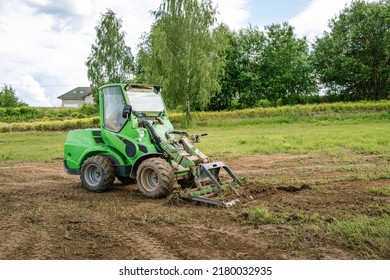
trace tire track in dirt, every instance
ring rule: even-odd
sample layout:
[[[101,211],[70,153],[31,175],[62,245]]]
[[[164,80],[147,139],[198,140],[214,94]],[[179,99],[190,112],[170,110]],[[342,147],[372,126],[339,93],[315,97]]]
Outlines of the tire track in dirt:
[[[241,227],[239,230],[232,227],[213,227],[202,225],[180,225],[180,229],[186,232],[191,232],[192,236],[203,241],[205,247],[209,247],[206,249],[211,252],[216,251],[222,252],[217,248],[221,247],[225,247],[229,248],[231,252],[230,255],[222,256],[218,256],[218,258],[224,258],[228,257],[232,259],[239,259],[254,258],[249,256],[256,252],[255,255],[262,259],[274,258],[279,253],[274,251],[271,256],[268,249],[269,243],[265,238],[266,236],[261,234],[261,231],[246,233]],[[288,258],[284,254],[280,254],[279,259],[283,259]],[[210,252],[208,255],[212,258]]]
[[[52,258],[51,246],[53,245],[53,237],[52,229],[48,227],[47,222],[55,211],[57,211],[57,204],[52,205],[53,192],[62,183],[50,180],[42,186],[37,186],[34,180],[27,181],[29,175],[28,172],[26,178],[24,178],[25,182],[0,183],[0,205],[2,206],[0,214],[0,233],[3,238],[0,241],[0,259],[24,260],[43,260]]]
[[[89,221],[90,226],[96,231],[100,231],[102,235],[107,236],[109,241],[114,246],[120,245],[123,251],[128,250],[129,252],[125,254],[124,258],[129,259],[156,260],[180,259],[180,257],[173,251],[168,248],[164,243],[164,238],[155,230],[154,226],[142,225],[138,225],[131,221],[123,222],[123,219],[121,219],[116,216],[112,216],[103,209],[96,211],[96,208],[88,209],[87,217],[95,217]],[[102,221],[107,221],[108,214],[111,217],[107,223],[102,223]],[[135,203],[137,202],[133,201],[131,202]]]
[[[0,259],[6,260],[7,259],[21,259],[20,253],[24,251],[26,247],[31,247],[33,237],[30,231],[26,228],[22,228],[19,226],[23,223],[21,220],[21,216],[13,214],[4,218],[0,222],[0,229],[3,237],[0,243]]]
[[[112,230],[116,227],[111,227],[111,229],[107,229],[105,233],[106,233],[113,237],[117,240],[129,246],[131,250],[133,250],[138,253],[135,256],[139,255],[139,259],[151,260],[155,260],[170,259],[172,260],[180,258],[176,254],[166,248],[162,242],[157,238],[150,235],[146,227],[144,227],[141,229],[137,229],[129,227],[124,230]]]

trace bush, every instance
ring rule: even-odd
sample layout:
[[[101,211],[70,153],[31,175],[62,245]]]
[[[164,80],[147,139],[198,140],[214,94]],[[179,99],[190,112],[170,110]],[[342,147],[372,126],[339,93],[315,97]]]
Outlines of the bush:
[[[193,112],[192,115],[195,120],[199,123],[205,123],[212,120],[214,121],[230,119],[262,118],[271,117],[281,117],[293,120],[298,118],[310,116],[326,115],[352,113],[388,112],[390,108],[390,100],[375,102],[370,101],[360,102],[351,102],[345,103],[341,102],[337,103],[312,104],[291,106],[271,107],[264,108],[262,107],[238,110],[214,112]],[[172,123],[185,126],[183,118],[185,118],[185,113],[173,113],[168,115]]]
[[[98,107],[95,105],[89,104],[85,104],[80,108],[80,112],[85,115],[90,116],[98,114]]]
[[[256,107],[262,107],[264,108],[271,107],[273,106],[271,102],[269,100],[261,99],[262,100],[258,100],[256,103]]]
[[[0,122],[15,122],[22,121],[24,122],[33,120],[41,118],[45,117],[44,116],[43,112],[35,108],[29,107],[17,107],[15,108],[0,108]]]
[[[100,117],[94,117],[92,118],[74,119],[70,120],[58,121],[46,121],[27,123],[0,123],[0,132],[2,133],[6,132],[27,131],[57,131],[75,129],[91,128],[95,127],[99,127],[100,123]]]

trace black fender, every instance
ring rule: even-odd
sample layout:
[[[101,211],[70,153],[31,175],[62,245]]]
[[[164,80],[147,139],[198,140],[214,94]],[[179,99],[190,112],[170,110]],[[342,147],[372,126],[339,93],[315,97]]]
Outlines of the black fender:
[[[163,154],[159,153],[147,153],[137,159],[133,165],[130,173],[130,177],[134,179],[136,178],[136,174],[139,166],[143,161],[149,158],[156,157],[158,157],[163,158]]]

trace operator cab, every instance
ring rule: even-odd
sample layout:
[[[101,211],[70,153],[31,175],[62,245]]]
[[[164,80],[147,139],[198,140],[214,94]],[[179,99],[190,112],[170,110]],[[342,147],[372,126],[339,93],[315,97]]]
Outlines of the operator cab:
[[[103,125],[105,129],[115,132],[119,132],[123,127],[132,114],[140,121],[146,120],[151,121],[161,118],[167,117],[165,106],[161,96],[162,86],[150,85],[128,84],[126,86],[117,84],[112,84],[102,88],[103,104]]]

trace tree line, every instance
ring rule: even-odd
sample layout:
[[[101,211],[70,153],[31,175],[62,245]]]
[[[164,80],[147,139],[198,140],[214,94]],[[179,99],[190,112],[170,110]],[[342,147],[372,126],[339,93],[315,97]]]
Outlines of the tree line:
[[[376,100],[390,98],[390,0],[371,3],[360,1],[354,1],[329,22],[329,29],[311,45],[306,38],[298,38],[292,26],[287,23],[269,25],[262,30],[256,26],[249,26],[236,31],[230,30],[225,24],[216,24],[216,10],[211,0],[164,0],[158,10],[153,13],[155,21],[149,33],[143,35],[134,64],[134,82],[163,84],[165,91],[165,96],[168,106],[185,110],[189,119],[191,110],[222,110],[232,108],[239,108],[333,101]]]
[[[239,108],[320,102],[389,99],[390,92],[390,0],[384,0],[368,3],[358,0],[345,7],[337,16],[329,21],[329,30],[311,44],[306,37],[300,38],[294,33],[294,28],[286,22],[281,24],[272,24],[263,28],[250,25],[237,31],[233,30],[216,20],[217,9],[211,0],[162,0],[158,9],[153,12],[154,22],[149,32],[143,34],[136,57],[125,43],[125,34],[122,30],[122,20],[111,10],[106,10],[95,28],[96,34],[95,42],[91,47],[91,52],[85,63],[88,69],[87,76],[96,93],[98,87],[106,83],[130,81],[136,83],[160,84],[164,86],[163,96],[168,107],[185,112],[190,120],[192,110],[221,110]],[[4,106],[2,98],[9,95],[10,88],[7,87],[0,92],[0,106]]]

